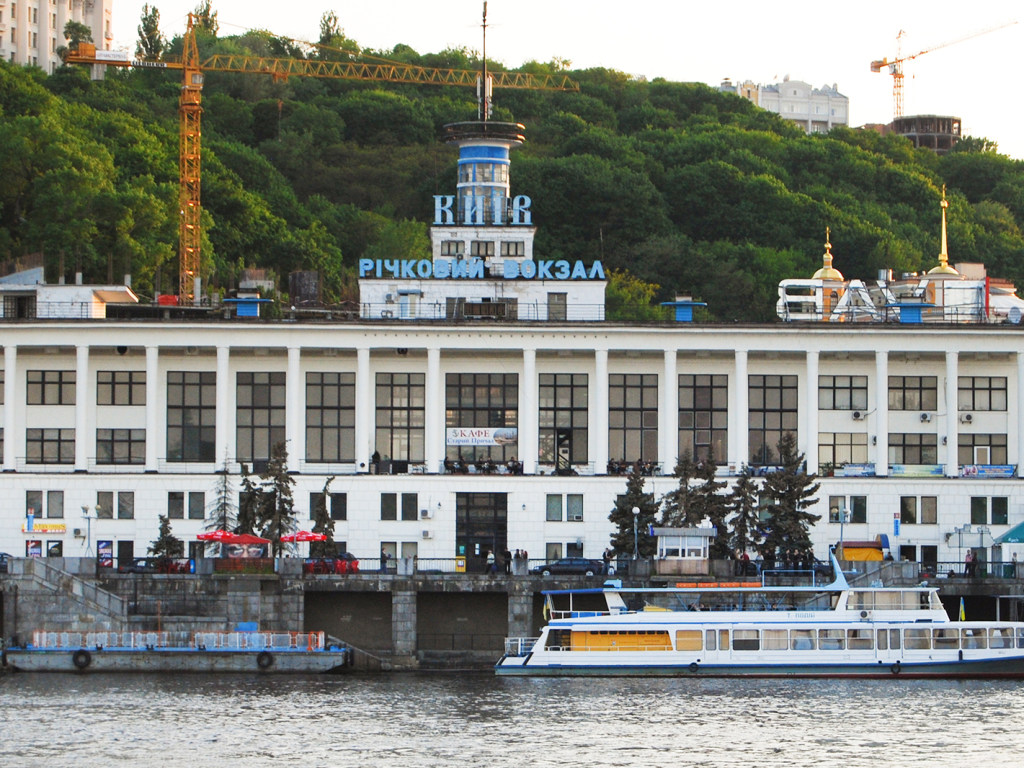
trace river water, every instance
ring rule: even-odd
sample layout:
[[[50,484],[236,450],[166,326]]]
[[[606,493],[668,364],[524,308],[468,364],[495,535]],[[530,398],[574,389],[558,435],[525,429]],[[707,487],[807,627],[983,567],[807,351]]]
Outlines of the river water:
[[[488,674],[385,674],[318,677],[28,674],[0,674],[0,766],[154,767],[159,766],[325,766],[406,768],[424,766],[515,768],[522,766],[741,766],[749,768],[827,765],[845,768],[922,765],[934,768],[970,765],[1019,765],[1024,748],[1024,684],[1018,682],[632,679],[498,679]]]

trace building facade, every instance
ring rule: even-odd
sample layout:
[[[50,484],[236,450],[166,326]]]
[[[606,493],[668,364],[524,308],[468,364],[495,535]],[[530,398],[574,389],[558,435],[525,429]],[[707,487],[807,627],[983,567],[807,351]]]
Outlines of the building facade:
[[[749,81],[734,85],[731,81],[722,82],[719,90],[738,94],[766,110],[776,113],[781,117],[796,122],[807,133],[825,133],[838,125],[849,125],[849,99],[838,91],[836,84],[814,88],[806,82],[791,80],[787,76],[782,82],[768,85],[756,85]]]
[[[70,21],[81,23],[89,27],[98,50],[110,50],[113,41],[112,20],[113,0],[0,0],[0,58],[15,64],[37,66],[52,74],[62,63],[56,49],[68,45],[64,35],[65,25]]]

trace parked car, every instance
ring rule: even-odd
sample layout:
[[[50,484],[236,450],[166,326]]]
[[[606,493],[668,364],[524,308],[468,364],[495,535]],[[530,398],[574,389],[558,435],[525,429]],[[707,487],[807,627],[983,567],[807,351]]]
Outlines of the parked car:
[[[307,558],[303,564],[303,571],[307,574],[343,574],[359,572],[359,561],[353,553],[344,552],[333,558]]]
[[[156,563],[148,558],[134,558],[126,563],[119,562],[117,568],[117,573],[157,573]]]
[[[603,573],[605,564],[601,561],[577,557],[568,557],[533,567],[530,572],[536,575],[554,575],[583,574],[589,576]]]
[[[0,573],[7,573],[9,569],[9,561],[12,557],[7,553],[0,553]]]

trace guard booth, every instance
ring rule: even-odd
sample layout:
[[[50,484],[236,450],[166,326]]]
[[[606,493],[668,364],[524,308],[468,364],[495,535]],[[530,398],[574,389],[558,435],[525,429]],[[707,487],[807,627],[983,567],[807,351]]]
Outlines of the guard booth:
[[[659,575],[697,575],[710,573],[709,552],[710,541],[718,535],[714,527],[655,528],[653,530],[657,540],[657,557],[655,563],[655,573]]]

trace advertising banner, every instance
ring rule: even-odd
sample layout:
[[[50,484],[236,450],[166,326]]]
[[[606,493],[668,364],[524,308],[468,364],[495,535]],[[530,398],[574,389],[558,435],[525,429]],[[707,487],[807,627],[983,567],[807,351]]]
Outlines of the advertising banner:
[[[511,427],[492,428],[480,427],[458,427],[446,429],[446,446],[497,446],[515,444],[518,438],[517,428]]]

